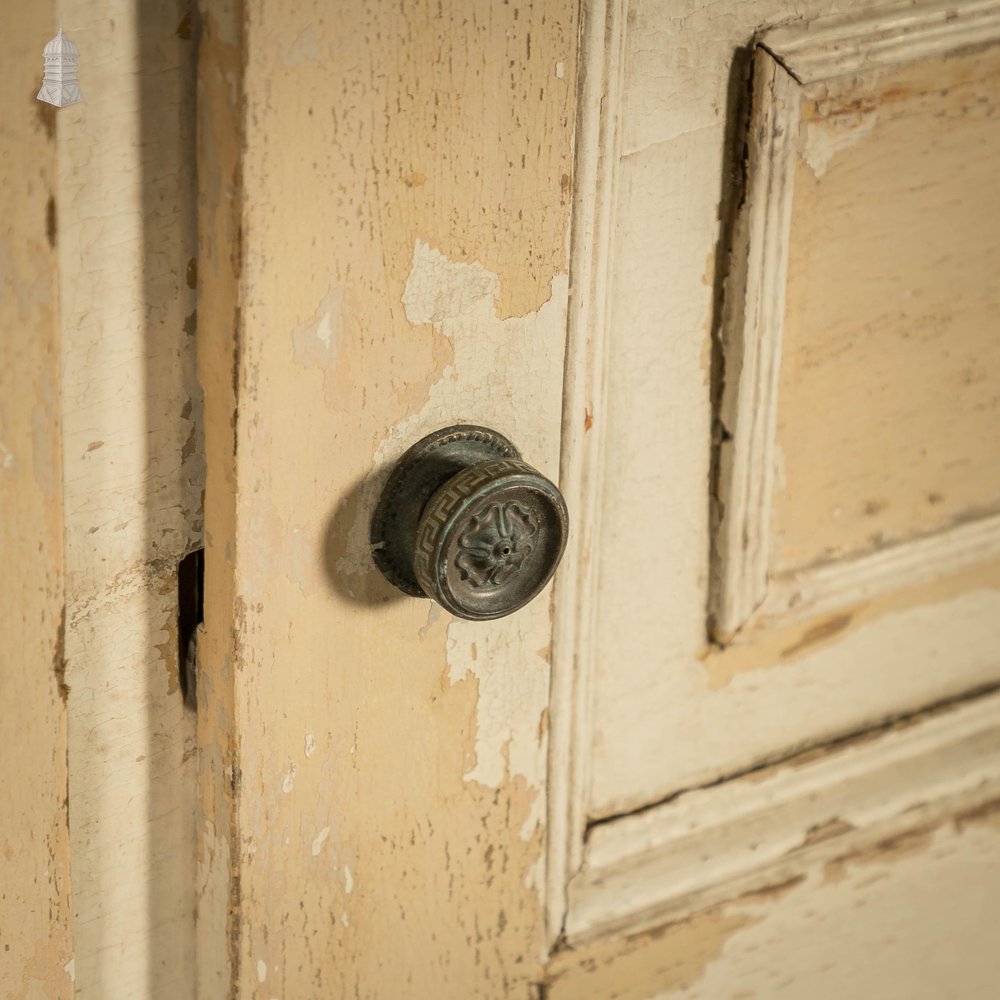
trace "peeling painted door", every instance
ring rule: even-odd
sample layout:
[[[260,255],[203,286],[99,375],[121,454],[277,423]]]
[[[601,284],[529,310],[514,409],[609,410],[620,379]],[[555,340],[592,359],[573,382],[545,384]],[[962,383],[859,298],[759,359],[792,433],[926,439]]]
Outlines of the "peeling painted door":
[[[924,3],[661,0],[343,0],[175,0],[68,0],[16,8],[6,23],[1,157],[0,536],[11,567],[0,582],[4,667],[0,993],[16,998],[309,1000],[345,997],[471,1000],[994,998],[1000,918],[1000,496],[999,309],[1000,6],[993,0]],[[553,587],[511,617],[471,623],[393,589],[373,565],[368,523],[394,461],[425,434],[461,422],[495,427],[564,492],[571,539]],[[58,13],[80,52],[81,104],[41,113],[33,94]],[[196,631],[188,572],[205,546],[204,624]]]
[[[579,603],[571,612],[557,583],[549,820],[549,923],[563,933],[546,979],[552,997],[990,997],[1000,970],[990,937],[997,923],[1000,635],[1000,434],[998,333],[1000,216],[992,178],[1000,146],[1000,11],[995,4],[632,3],[585,4],[575,185],[608,214],[593,246],[574,238],[571,288],[593,288],[588,344],[603,373],[585,404],[593,421],[577,465],[568,439],[562,469],[599,482],[599,498],[583,509],[586,562],[573,568]],[[585,410],[567,394],[567,428]],[[575,279],[589,252],[591,286]]]
[[[988,821],[998,790],[998,487],[997,420],[995,155],[1000,14],[990,2],[885,9],[866,4],[576,2],[364,4],[205,2],[199,72],[199,368],[206,395],[206,623],[199,649],[199,996],[668,997],[866,995],[853,977],[868,942],[869,996],[987,995],[993,962],[978,912],[996,914],[996,830]],[[373,567],[370,516],[393,462],[424,434],[462,422],[503,432],[566,494],[573,536],[553,590],[508,619],[469,623],[394,590]]]

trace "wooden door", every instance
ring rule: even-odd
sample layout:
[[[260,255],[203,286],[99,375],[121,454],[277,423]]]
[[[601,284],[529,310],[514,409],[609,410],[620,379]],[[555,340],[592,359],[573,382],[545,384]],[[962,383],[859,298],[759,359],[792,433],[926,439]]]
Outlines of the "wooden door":
[[[252,3],[230,24],[210,12],[203,44],[203,176],[223,179],[202,213],[201,362],[207,389],[208,653],[202,722],[206,931],[220,930],[212,974],[254,996],[307,989],[373,996],[526,996],[543,986],[554,996],[680,995],[845,995],[859,949],[880,995],[934,995],[952,983],[981,996],[994,970],[985,924],[997,875],[995,829],[980,822],[997,790],[997,578],[993,543],[997,505],[996,207],[989,179],[997,146],[997,11],[989,4],[849,10],[761,4],[675,7],[641,2],[574,4],[318,8]],[[466,421],[499,429],[563,486],[574,535],[552,597],[493,624],[462,622],[396,592],[375,572],[367,545],[371,510],[395,458],[428,431]],[[820,920],[842,929],[825,945]],[[799,964],[781,959],[793,939]]]
[[[999,977],[1000,627],[1000,359],[998,341],[1000,6],[989,0],[920,4],[574,0],[424,3],[203,0],[200,7],[78,0],[60,9],[81,52],[82,104],[40,121],[24,100],[12,127],[27,152],[3,163],[4,178],[38,172],[8,207],[7,240],[28,238],[3,309],[12,407],[0,407],[5,541],[49,583],[27,602],[5,581],[5,624],[38,629],[24,676],[5,666],[4,691],[47,724],[13,740],[3,802],[46,834],[8,832],[0,925],[18,927],[0,981],[11,996],[274,998],[693,998],[992,997]],[[374,567],[368,530],[393,463],[424,434],[461,422],[495,427],[565,494],[572,534],[553,587],[509,618],[467,622],[397,590]],[[191,644],[191,565],[179,563],[204,546],[204,621]],[[47,9],[20,14],[19,33],[44,35]],[[12,463],[34,443],[32,478]],[[26,423],[28,382],[41,400]]]

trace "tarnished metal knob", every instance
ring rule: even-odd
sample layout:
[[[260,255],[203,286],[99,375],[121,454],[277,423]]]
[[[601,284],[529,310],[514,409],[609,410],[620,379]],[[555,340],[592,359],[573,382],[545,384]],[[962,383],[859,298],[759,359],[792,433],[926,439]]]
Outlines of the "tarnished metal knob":
[[[522,460],[516,447],[505,437],[483,426],[453,426],[426,436],[403,455],[388,478],[372,520],[371,538],[374,561],[385,577],[407,595],[432,598],[457,617],[473,620],[488,620],[511,614],[532,600],[547,584],[562,557],[568,532],[568,515],[563,497],[555,485]]]

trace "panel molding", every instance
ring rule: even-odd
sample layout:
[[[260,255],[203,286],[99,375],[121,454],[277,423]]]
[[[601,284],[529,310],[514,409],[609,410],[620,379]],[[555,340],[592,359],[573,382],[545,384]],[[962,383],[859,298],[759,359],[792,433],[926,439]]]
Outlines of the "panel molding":
[[[724,509],[716,539],[715,582],[712,614],[716,636],[728,639],[750,616],[767,594],[770,543],[770,516],[774,479],[776,418],[792,193],[794,139],[799,115],[798,84],[763,48],[756,51],[753,77],[753,107],[760,110],[756,128],[751,128],[748,145],[750,180],[746,199],[747,211],[739,218],[733,246],[747,248],[746,257],[732,272],[723,327],[726,332],[726,381],[720,405],[721,422],[730,430],[731,439],[721,446],[719,470]]]
[[[777,620],[788,623],[815,617],[865,601],[902,582],[909,586],[920,585],[961,571],[976,564],[1000,557],[1000,514],[956,526],[946,531],[896,545],[853,559],[821,565],[799,572],[774,576],[770,580],[765,599],[753,616],[754,627],[769,627]]]
[[[877,11],[866,17],[849,16],[819,20],[805,25],[790,25],[769,30],[759,42],[802,84],[935,57],[962,48],[996,40],[1000,15],[1000,4],[995,0],[965,0],[961,4],[942,2],[901,6]]]
[[[598,552],[605,463],[606,364],[617,178],[620,149],[627,0],[593,0],[582,4],[574,193],[571,240],[570,291],[559,482],[573,516],[568,546],[555,580],[547,794],[546,937],[550,945],[560,936],[567,905],[566,883],[580,867],[586,826],[591,704],[598,567],[591,554]]]
[[[896,584],[933,577],[1000,556],[1000,516],[990,516],[870,554],[807,567],[772,578],[769,568],[771,549],[771,509],[776,469],[776,428],[795,157],[800,85],[939,56],[970,46],[1000,40],[1000,3],[982,1],[959,6],[937,3],[776,29],[759,36],[753,83],[754,114],[749,139],[749,179],[744,215],[738,220],[735,246],[747,248],[734,267],[726,298],[725,333],[726,381],[720,405],[720,416],[731,437],[721,445],[719,493],[723,511],[716,531],[709,613],[715,640],[730,644],[750,623],[788,621],[848,605]],[[923,565],[933,557],[936,567]]]
[[[994,693],[888,726],[873,740],[869,733],[831,748],[809,751],[789,761],[713,786],[687,791],[664,804],[591,828],[583,866],[570,885],[565,940],[574,945],[605,934],[632,931],[762,886],[795,877],[808,867],[860,851],[916,828],[923,828],[1000,799],[1000,775],[995,764],[1000,753],[1000,694]]]

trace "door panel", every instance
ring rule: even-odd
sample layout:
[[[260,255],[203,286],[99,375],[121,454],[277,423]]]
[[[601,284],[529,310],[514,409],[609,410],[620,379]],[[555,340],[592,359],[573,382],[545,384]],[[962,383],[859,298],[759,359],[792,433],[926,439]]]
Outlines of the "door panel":
[[[692,7],[687,15],[642,1],[630,8],[617,128],[621,136],[610,291],[604,499],[600,516],[596,651],[581,683],[590,693],[589,755],[576,786],[592,819],[605,818],[1000,680],[997,443],[996,279],[1000,228],[991,178],[998,137],[998,12],[988,4],[932,5],[816,21],[829,7],[807,8],[798,23],[763,34],[755,57],[749,43],[760,27],[786,13],[774,4]],[[708,448],[714,413],[716,447]]]
[[[856,603],[885,589],[990,560],[1000,552],[1000,453],[998,444],[1000,355],[995,329],[1000,293],[994,278],[1000,268],[1000,206],[990,193],[1000,133],[993,120],[1000,95],[1000,43],[984,28],[985,48],[951,50],[952,40],[930,16],[922,32],[911,26],[906,43],[872,52],[874,25],[850,22],[829,38],[785,30],[765,35],[758,60],[751,134],[768,133],[754,151],[746,239],[751,245],[743,315],[735,302],[725,359],[728,397],[723,400],[723,421],[733,438],[723,446],[716,633],[723,643],[761,617],[802,619]],[[943,53],[913,59],[912,42],[932,30]]]

